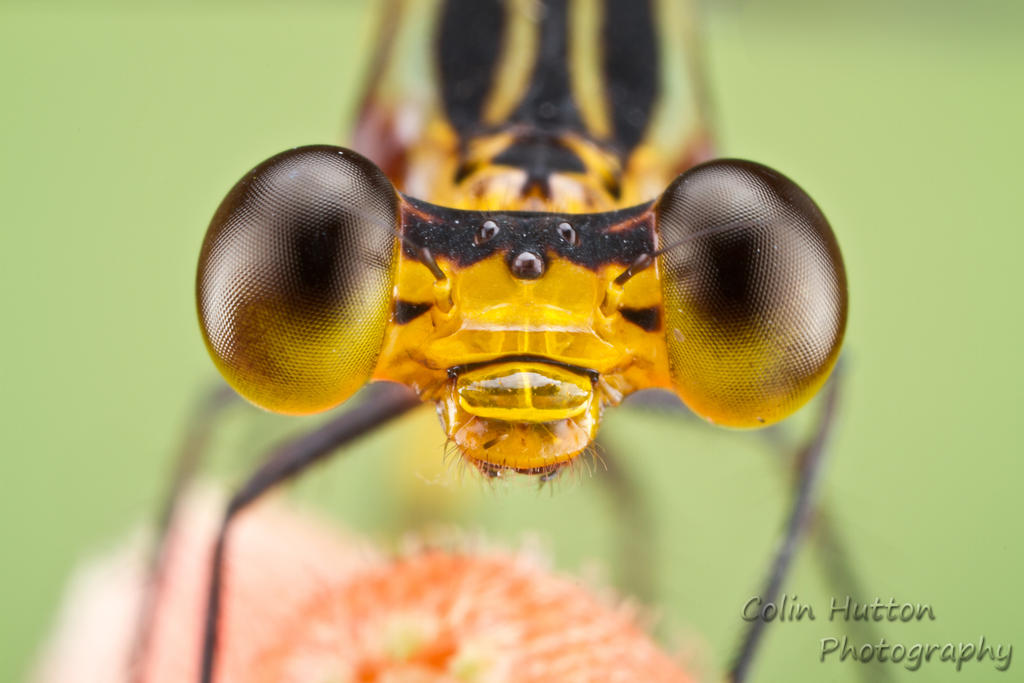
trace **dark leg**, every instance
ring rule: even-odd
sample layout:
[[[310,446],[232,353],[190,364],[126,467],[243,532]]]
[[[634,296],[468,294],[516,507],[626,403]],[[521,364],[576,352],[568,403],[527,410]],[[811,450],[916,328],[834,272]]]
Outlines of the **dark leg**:
[[[854,563],[853,558],[849,557],[848,548],[828,509],[819,504],[810,522],[811,546],[816,549],[817,559],[828,582],[832,594],[841,600],[842,596],[849,595],[858,600],[862,600],[867,596],[857,575],[853,570]],[[849,635],[863,642],[879,642],[881,636],[874,621],[854,621],[845,623],[844,627]],[[861,679],[869,683],[887,683],[892,680],[891,674],[882,666],[858,667]]]
[[[600,457],[607,471],[598,473],[598,478],[606,490],[616,523],[617,544],[616,553],[620,585],[634,596],[645,602],[651,602],[655,597],[655,574],[656,566],[654,552],[656,545],[653,538],[654,519],[649,506],[629,471],[623,468],[619,454],[608,446],[607,441],[599,436],[596,443]]]
[[[826,500],[818,500],[806,514],[810,545],[815,549],[823,575],[833,594],[859,596],[864,595],[852,556],[831,514]],[[785,436],[783,429],[773,426],[757,431],[757,436],[780,455],[779,461],[789,475],[796,469],[798,482],[806,475],[807,456],[813,455],[813,443],[801,448],[794,462],[793,453],[796,449]],[[699,421],[672,393],[659,391],[644,391],[633,395],[624,403],[628,407],[636,407],[651,412]],[[856,635],[865,642],[877,642],[880,636],[873,622],[852,622],[845,625],[850,635]],[[884,683],[892,677],[884,670],[877,667],[860,667],[861,676],[872,683]],[[826,405],[816,431],[815,439],[829,428],[828,421],[832,418]],[[841,369],[841,360],[831,384],[837,383]],[[831,391],[839,391],[834,386]]]
[[[808,444],[802,449],[797,460],[798,474],[793,503],[785,528],[784,534],[771,565],[767,580],[760,596],[764,602],[775,602],[790,566],[802,533],[806,530],[813,508],[815,490],[828,439],[831,433],[837,408],[840,380],[840,369],[838,368],[827,386],[822,414],[817,427]],[[731,683],[744,683],[763,633],[766,624],[762,619],[751,622],[729,676]]]
[[[159,597],[166,560],[166,537],[177,511],[181,496],[200,465],[215,424],[225,409],[241,401],[236,393],[226,384],[221,384],[213,390],[208,392],[199,403],[189,420],[172,476],[170,485],[165,493],[161,510],[157,521],[156,534],[147,569],[147,574],[140,607],[135,642],[131,650],[129,666],[130,680],[137,681],[145,670],[145,661],[153,628],[154,610]]]
[[[821,573],[827,584],[831,595],[838,596],[850,595],[859,600],[866,596],[856,569],[856,564],[840,528],[837,524],[827,499],[819,495],[808,514],[806,532],[810,547],[814,550]],[[843,628],[848,636],[857,638],[860,642],[879,642],[881,635],[874,621],[853,621],[844,623]],[[868,683],[887,683],[893,679],[887,669],[880,667],[857,667],[860,679]],[[794,457],[780,458],[780,464],[790,476],[796,468],[798,477],[807,452],[806,446]],[[777,429],[774,434],[766,434],[772,446],[779,451],[779,455],[792,454],[794,449]],[[761,430],[762,435],[769,430]],[[841,366],[836,372],[841,373]]]
[[[299,474],[337,449],[420,404],[418,397],[406,388],[393,385],[372,400],[363,403],[311,432],[286,443],[271,452],[264,462],[229,501],[218,533],[212,559],[205,626],[202,644],[201,683],[212,683],[216,652],[223,577],[223,566],[229,526],[237,514],[267,491]]]

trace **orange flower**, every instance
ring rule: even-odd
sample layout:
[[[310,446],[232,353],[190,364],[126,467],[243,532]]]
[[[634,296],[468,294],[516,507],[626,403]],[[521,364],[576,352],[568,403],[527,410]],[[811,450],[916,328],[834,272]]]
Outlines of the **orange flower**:
[[[651,642],[625,606],[610,607],[572,580],[552,574],[524,555],[496,551],[454,552],[425,549],[392,561],[353,539],[344,539],[315,522],[272,505],[262,505],[241,518],[231,538],[218,667],[218,683],[424,683],[431,682],[474,683],[600,681],[689,682],[693,680]],[[144,577],[141,552],[126,550],[85,571],[76,581],[56,634],[46,651],[35,680],[39,683],[116,683],[128,680],[126,669]],[[141,667],[145,683],[195,683],[208,557],[216,517],[213,499],[192,497],[172,538],[167,573],[157,605],[151,648]]]

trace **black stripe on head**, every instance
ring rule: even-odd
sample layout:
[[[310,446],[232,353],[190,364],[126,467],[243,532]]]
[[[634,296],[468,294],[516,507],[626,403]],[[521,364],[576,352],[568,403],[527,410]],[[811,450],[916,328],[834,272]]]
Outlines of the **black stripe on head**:
[[[502,0],[445,0],[437,36],[441,92],[446,113],[454,128],[464,137],[480,127],[484,104],[491,89],[493,77],[502,46],[505,18]]]
[[[660,308],[656,307],[651,307],[647,308],[621,308],[619,311],[625,319],[648,332],[655,332],[661,329],[662,324]]]
[[[628,152],[642,140],[649,121],[658,91],[660,78],[657,41],[651,0],[606,0],[602,33],[604,49],[603,67],[607,96],[612,117],[613,137],[623,153]]]
[[[466,267],[500,252],[510,263],[521,253],[527,252],[547,258],[556,257],[590,269],[612,264],[628,266],[641,255],[653,253],[653,217],[650,203],[608,212],[585,214],[564,214],[540,212],[492,212],[452,209],[405,197],[401,217],[402,230],[406,238],[403,249],[408,258],[419,258],[412,245],[426,247],[433,256],[446,258],[458,267]],[[486,222],[492,222],[497,230],[485,239],[481,239],[479,232]],[[568,239],[560,226],[564,222],[572,227],[573,237]]]
[[[396,324],[403,325],[413,320],[427,312],[432,307],[432,303],[421,303],[411,302],[399,299],[395,301],[394,308],[394,320]]]

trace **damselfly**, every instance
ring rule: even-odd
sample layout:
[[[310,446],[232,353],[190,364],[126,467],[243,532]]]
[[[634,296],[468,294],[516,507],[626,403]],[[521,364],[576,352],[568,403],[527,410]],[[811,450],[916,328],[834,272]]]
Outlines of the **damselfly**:
[[[821,389],[837,360],[846,322],[846,280],[838,245],[822,212],[796,184],[776,171],[746,160],[710,160],[710,131],[690,14],[686,5],[670,0],[429,0],[388,3],[351,149],[323,146],[296,148],[265,161],[243,177],[216,211],[202,248],[197,281],[199,317],[210,354],[229,384],[252,403],[280,413],[307,414],[338,406],[369,381],[387,382],[386,389],[321,428],[274,451],[230,501],[214,555],[201,680],[213,681],[223,562],[230,524],[240,509],[344,444],[425,402],[436,406],[444,432],[464,459],[490,478],[512,472],[552,479],[594,443],[603,413],[639,389],[667,389],[708,422],[734,427],[757,427],[780,421]],[[824,418],[807,450],[793,513],[763,595],[776,596],[806,512],[835,394],[830,394]],[[732,676],[742,681],[760,632],[749,633]]]

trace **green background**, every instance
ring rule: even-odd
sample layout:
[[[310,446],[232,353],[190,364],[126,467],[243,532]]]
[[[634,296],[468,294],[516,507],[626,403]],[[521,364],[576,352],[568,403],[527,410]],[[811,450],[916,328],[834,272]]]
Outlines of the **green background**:
[[[246,169],[275,152],[298,144],[341,141],[369,44],[367,8],[355,3],[121,5],[5,3],[0,7],[0,147],[2,346],[0,369],[0,534],[4,551],[0,601],[0,681],[23,677],[75,564],[112,546],[153,513],[188,412],[216,376],[199,339],[193,306],[193,269],[206,223],[223,194]],[[826,210],[841,241],[850,274],[852,315],[846,347],[848,385],[825,488],[869,596],[933,604],[936,622],[881,625],[889,643],[988,641],[1024,647],[1021,619],[1022,537],[1021,341],[1021,211],[1024,33],[1020,3],[752,2],[717,5],[708,13],[708,61],[723,153],[767,162],[798,180]],[[757,437],[624,410],[611,414],[605,427],[656,515],[660,634],[700,651],[713,668],[725,661],[741,629],[740,608],[756,589],[786,506],[780,472]],[[521,484],[493,491],[469,477],[450,492],[463,526],[512,540],[538,530],[562,567],[608,566],[615,522],[596,478],[580,477],[551,495]],[[382,540],[394,537],[412,500],[437,496],[411,473],[398,471],[396,451],[432,417],[423,414],[307,478],[297,493]],[[860,665],[818,663],[818,639],[841,630],[820,620],[771,626],[754,681],[854,680]],[[264,416],[241,406],[230,413],[219,447],[219,472],[236,480],[265,440],[309,422]],[[896,680],[1014,680],[1024,665],[1016,660],[1007,675],[975,662],[959,674],[935,661],[913,675],[890,665]],[[828,601],[812,553],[803,552],[786,590],[823,611]],[[791,429],[807,425],[813,406]]]

